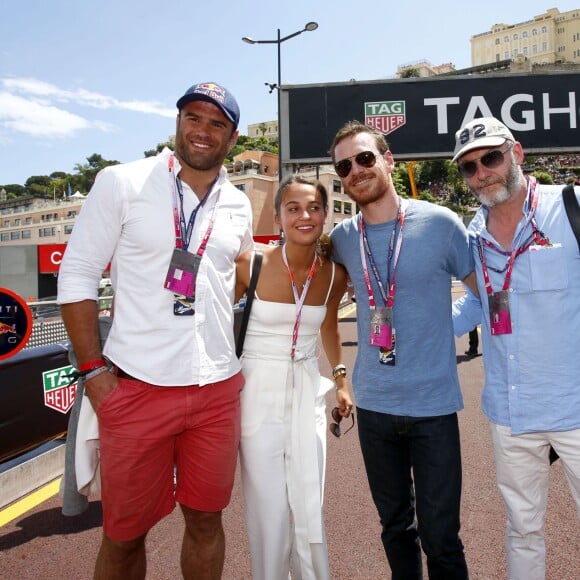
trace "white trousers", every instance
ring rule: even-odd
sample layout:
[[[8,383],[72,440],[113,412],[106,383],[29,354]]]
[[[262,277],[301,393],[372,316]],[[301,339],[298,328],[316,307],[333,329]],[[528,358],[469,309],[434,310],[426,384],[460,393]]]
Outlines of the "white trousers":
[[[248,436],[242,437],[240,449],[242,480],[245,503],[246,523],[250,548],[253,580],[288,580],[291,566],[293,580],[326,580],[330,578],[327,545],[323,527],[323,543],[309,543],[307,530],[295,521],[290,506],[301,499],[292,497],[292,490],[297,488],[288,481],[289,448],[288,443],[288,424],[265,422],[257,431]],[[319,442],[319,467],[322,480],[324,467],[324,454]],[[318,435],[325,437],[324,431]]]
[[[544,522],[547,503],[550,467],[549,462],[549,449],[551,445],[559,454],[577,510],[577,516],[580,520],[580,429],[562,432],[543,432],[512,436],[510,428],[490,423],[496,466],[497,482],[506,506],[507,516],[507,528],[506,545],[509,580],[545,580],[545,559]]]

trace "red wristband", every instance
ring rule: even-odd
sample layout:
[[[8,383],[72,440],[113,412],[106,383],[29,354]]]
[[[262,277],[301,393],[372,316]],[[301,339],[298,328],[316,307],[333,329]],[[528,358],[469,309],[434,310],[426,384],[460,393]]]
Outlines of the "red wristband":
[[[93,370],[100,367],[106,366],[106,363],[104,359],[100,358],[100,359],[91,360],[86,362],[79,365],[78,369],[80,372],[84,372],[88,371]]]

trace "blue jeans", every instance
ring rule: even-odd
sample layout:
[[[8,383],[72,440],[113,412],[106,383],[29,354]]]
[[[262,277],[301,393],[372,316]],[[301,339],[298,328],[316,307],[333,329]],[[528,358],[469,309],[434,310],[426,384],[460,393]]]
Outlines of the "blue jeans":
[[[371,493],[379,514],[382,526],[381,537],[394,580],[422,580],[421,545],[426,555],[429,578],[435,580],[468,579],[468,574],[462,543],[459,537],[461,487],[462,483],[461,456],[457,414],[431,417],[411,417],[391,415],[357,408],[359,437]]]

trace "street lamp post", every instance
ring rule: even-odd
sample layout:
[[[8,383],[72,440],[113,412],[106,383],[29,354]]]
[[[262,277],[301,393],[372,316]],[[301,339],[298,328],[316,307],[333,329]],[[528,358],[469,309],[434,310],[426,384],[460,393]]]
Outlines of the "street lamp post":
[[[299,35],[306,31],[315,31],[318,27],[318,23],[314,22],[308,22],[303,29],[283,37],[281,37],[280,29],[277,29],[277,38],[274,40],[255,40],[246,36],[242,37],[243,41],[250,44],[277,44],[277,85],[274,87],[268,83],[264,83],[269,86],[272,92],[273,88],[277,88],[278,93],[277,98],[277,103],[279,154],[278,152],[279,165],[278,174],[280,183],[283,178],[283,165],[281,125],[281,95],[280,91],[281,81],[281,44],[286,41]]]

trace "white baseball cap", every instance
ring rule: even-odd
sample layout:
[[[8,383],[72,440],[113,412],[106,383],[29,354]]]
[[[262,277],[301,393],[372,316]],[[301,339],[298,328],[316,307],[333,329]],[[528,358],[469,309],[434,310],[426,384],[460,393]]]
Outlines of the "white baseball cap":
[[[507,141],[515,142],[515,138],[509,129],[500,121],[492,117],[484,117],[475,119],[469,122],[456,132],[455,137],[455,147],[452,162],[454,162],[460,157],[473,149],[489,147],[497,147]]]

